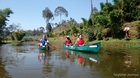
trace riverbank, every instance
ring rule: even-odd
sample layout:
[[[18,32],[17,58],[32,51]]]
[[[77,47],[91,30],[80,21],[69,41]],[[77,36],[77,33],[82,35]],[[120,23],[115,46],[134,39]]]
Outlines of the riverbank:
[[[140,49],[140,39],[133,39],[129,40],[119,39],[109,39],[108,41],[102,40],[98,41],[100,40],[91,41],[91,42],[86,41],[86,44],[90,44],[98,42],[101,42],[101,48],[104,49],[130,49],[135,50],[136,49]],[[65,38],[49,38],[49,40],[52,44],[58,42],[62,43],[65,42]],[[73,44],[74,43],[76,39],[72,39]]]
[[[129,40],[125,40],[121,39],[123,40],[115,39],[110,39],[112,40],[104,41],[105,40],[99,41],[102,43],[102,47],[105,48],[119,48],[132,49],[140,49],[140,39],[134,39],[127,41]]]
[[[97,40],[89,42],[86,37],[85,39],[84,37],[85,41],[85,44],[92,44],[97,42],[101,42],[101,48],[104,49],[132,49],[133,50],[138,49],[139,51],[140,47],[140,39],[133,39],[129,40],[119,39],[111,39],[111,38],[108,40],[107,41],[103,40]],[[51,44],[58,43],[64,43],[66,38],[64,37],[55,37],[51,38],[48,38],[48,39]],[[29,43],[30,41],[34,41],[37,42],[37,41],[39,37],[30,37],[29,40],[30,38]],[[3,41],[3,43],[17,43],[18,41],[15,42],[11,41]],[[74,44],[75,42],[77,37],[72,37],[71,39]],[[25,40],[27,39],[23,40],[23,41],[28,42],[28,41]]]

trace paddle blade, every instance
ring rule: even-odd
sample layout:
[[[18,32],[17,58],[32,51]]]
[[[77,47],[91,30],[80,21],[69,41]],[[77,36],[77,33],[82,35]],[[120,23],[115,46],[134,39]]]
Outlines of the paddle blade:
[[[52,45],[52,49],[56,49],[56,46]]]

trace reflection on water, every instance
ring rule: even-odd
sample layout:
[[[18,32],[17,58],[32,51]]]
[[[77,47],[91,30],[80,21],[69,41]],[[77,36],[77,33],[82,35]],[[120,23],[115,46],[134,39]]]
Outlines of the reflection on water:
[[[44,65],[47,61],[47,59],[50,55],[51,57],[51,53],[47,50],[47,51],[42,50],[42,52],[40,49],[38,57],[39,62],[43,61],[43,63]]]
[[[76,77],[85,78],[115,78],[119,77],[130,78],[134,77],[139,78],[140,66],[140,54],[138,50],[131,50],[133,51],[127,50],[102,50],[97,54],[84,52],[80,52],[65,50],[58,44],[56,44],[57,50],[51,51],[43,51],[39,50],[36,42],[31,42],[25,43],[25,42],[20,46],[13,46],[10,44],[8,44],[0,46],[0,78],[48,78],[78,78]]]
[[[92,62],[97,63],[101,62],[99,61],[99,57],[98,54],[86,52],[82,52],[74,51],[67,50],[66,49],[65,54],[68,59],[71,57],[75,57],[75,59],[77,59],[78,64],[80,64],[82,66],[87,66],[85,65],[89,66],[91,63]]]
[[[120,50],[118,51],[112,52],[108,51],[105,53],[101,52],[104,54],[100,54],[101,56],[101,64],[98,66],[96,67],[100,70],[105,70],[101,72],[107,71],[104,73],[106,74],[115,76],[119,77],[117,76],[121,74],[121,76],[126,75],[124,76],[130,78],[135,77],[139,77],[140,73],[139,74],[140,70],[140,65],[139,67],[140,62],[140,58],[139,54],[140,55],[139,51],[136,51],[132,50],[134,51]],[[131,74],[132,76],[129,75]],[[125,52],[126,51],[128,51],[126,52]]]

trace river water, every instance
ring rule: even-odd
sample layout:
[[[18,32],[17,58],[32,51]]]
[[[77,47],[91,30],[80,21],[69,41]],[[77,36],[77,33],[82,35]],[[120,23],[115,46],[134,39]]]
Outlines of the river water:
[[[102,47],[99,53],[99,54],[88,53],[84,52],[79,52],[71,51],[63,49],[63,48],[62,44],[55,44],[55,45],[57,49],[56,50],[48,51],[43,51],[39,50],[36,42],[25,42],[20,46],[14,46],[10,44],[7,44],[0,46],[0,78],[79,78],[128,78],[140,78],[140,51],[138,50],[131,50],[119,49],[103,50]]]

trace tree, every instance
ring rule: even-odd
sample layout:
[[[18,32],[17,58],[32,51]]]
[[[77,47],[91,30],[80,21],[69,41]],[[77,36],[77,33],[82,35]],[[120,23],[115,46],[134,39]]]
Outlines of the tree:
[[[21,41],[26,34],[26,32],[24,31],[20,31],[22,30],[12,33],[12,35],[15,41],[16,40],[17,41]]]
[[[106,0],[106,3],[108,3],[108,0]]]
[[[49,8],[47,6],[42,12],[43,18],[47,19],[46,20],[46,23],[48,23],[51,18],[53,21],[54,17],[53,19],[53,14]]]
[[[47,19],[46,20],[46,27],[47,25],[48,24],[50,19],[54,20],[52,19],[54,19],[53,14],[49,8],[47,6],[42,12],[43,18]],[[50,29],[45,29],[48,30]],[[48,28],[47,26],[46,28]]]
[[[95,22],[94,18],[95,20],[94,15],[94,14],[98,12],[98,9],[95,7],[93,7],[92,0],[90,0],[90,9],[91,9],[89,21],[90,19],[92,23],[94,26],[94,20]]]
[[[61,22],[61,16],[64,15],[67,17],[68,17],[68,12],[64,7],[60,6],[58,6],[55,10],[54,15],[56,16],[60,16],[60,24]]]
[[[9,15],[13,13],[11,9],[9,8],[7,8],[3,10],[0,10],[0,32],[2,32],[2,31],[5,27],[7,23],[5,22],[9,20],[6,18],[11,16]]]
[[[10,24],[8,28],[7,26],[8,29],[11,33],[16,31],[19,30],[20,26],[15,24],[11,24],[11,26]]]
[[[11,16],[9,15],[13,13],[11,9],[9,8],[8,8],[1,10],[0,8],[0,41],[1,43],[1,39],[4,34],[3,35],[3,31],[6,27],[6,25],[7,23],[5,22],[9,20],[6,18]]]
[[[121,20],[123,15],[123,11],[121,10],[114,10],[110,12],[110,13],[111,26],[110,27],[112,35],[113,38],[117,38],[119,36],[118,33],[120,31],[122,24],[123,24]]]
[[[72,26],[71,29],[71,34],[75,36],[79,33],[79,30],[74,26]]]
[[[140,5],[140,0],[123,0],[122,5],[123,14],[124,22],[131,22],[137,20],[140,16],[140,8],[138,8]]]
[[[90,15],[93,14],[93,9],[92,0],[90,0],[90,7],[91,11]]]
[[[46,27],[47,32],[51,32],[52,31],[52,27],[50,23],[48,23]]]
[[[45,31],[44,27],[39,27],[41,33],[43,34],[44,30]]]

